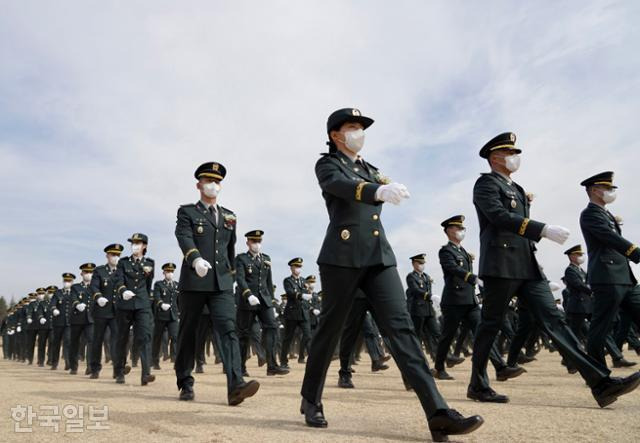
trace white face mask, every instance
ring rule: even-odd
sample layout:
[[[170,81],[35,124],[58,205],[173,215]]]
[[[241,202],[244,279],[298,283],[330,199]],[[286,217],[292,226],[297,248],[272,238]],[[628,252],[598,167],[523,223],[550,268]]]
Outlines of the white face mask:
[[[206,183],[202,184],[202,189],[204,194],[209,198],[214,198],[218,196],[221,189],[221,186],[215,182],[209,182],[211,183]]]
[[[254,254],[258,254],[261,250],[261,243],[253,242],[249,244],[249,248],[252,253]]]
[[[515,172],[519,169],[520,165],[520,155],[516,154],[515,154],[504,157],[505,163],[505,167],[511,172]]]
[[[293,270],[292,271],[295,276],[299,276],[301,272],[301,268],[299,267],[293,267]]]
[[[170,281],[173,280],[174,273],[172,272],[166,272],[165,274],[165,278]]]
[[[615,189],[611,189],[613,190],[606,190],[602,192],[602,198],[606,205],[614,202],[616,200],[617,194]]]
[[[364,129],[358,129],[356,130],[352,130],[344,133],[345,143],[346,147],[353,152],[358,153],[363,147],[365,138]]]
[[[85,283],[89,283],[91,281],[93,273],[84,273],[82,276],[82,278]]]
[[[576,257],[576,262],[579,264],[583,264],[585,261],[585,257],[583,255],[579,255],[581,256]]]
[[[44,300],[45,294],[38,294],[37,297],[38,300],[40,301]]]
[[[111,265],[113,267],[117,266],[117,265],[119,261],[119,256],[113,255],[109,255],[107,256],[108,264]]]
[[[466,232],[467,231],[461,230],[459,230],[454,233],[456,240],[460,241],[464,240]]]
[[[315,284],[311,283],[309,285],[308,283],[309,290],[312,291],[314,290],[315,286]]]
[[[134,255],[138,255],[142,253],[143,245],[139,243],[136,243],[131,245],[131,250]]]
[[[68,289],[72,286],[72,282],[66,281],[64,283],[63,281],[63,285],[64,289]]]
[[[418,271],[420,272],[424,272],[425,266],[425,264],[417,264],[417,266],[416,266]]]

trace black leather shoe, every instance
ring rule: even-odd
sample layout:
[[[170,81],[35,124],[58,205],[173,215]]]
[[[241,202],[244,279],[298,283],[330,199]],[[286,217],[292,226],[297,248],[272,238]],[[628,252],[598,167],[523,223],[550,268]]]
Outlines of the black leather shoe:
[[[57,370],[57,365],[52,365],[54,366],[51,366],[50,370]]]
[[[126,364],[123,370],[123,374],[125,375],[129,374],[131,370],[131,366],[127,365]]]
[[[446,367],[451,368],[464,362],[466,358],[451,355],[446,358]]]
[[[154,364],[153,367],[154,370],[161,370],[161,366],[160,368],[159,364]]]
[[[569,374],[574,374],[578,372],[579,371],[575,368],[571,367],[567,367],[567,370]]]
[[[351,389],[355,388],[355,387],[350,376],[344,375],[339,375],[338,386],[338,387],[347,389]]]
[[[517,359],[517,363],[520,364],[526,364],[537,360],[535,357],[529,356],[521,352]]]
[[[428,420],[429,427],[433,442],[444,442],[448,441],[448,435],[458,435],[471,433],[480,427],[484,422],[483,418],[478,415],[471,416],[466,418],[453,409],[437,411],[435,415]]]
[[[248,377],[250,376],[247,370],[245,370],[247,369],[243,370],[243,377]]]
[[[115,377],[116,379],[116,383],[120,384],[124,384],[125,383],[125,379],[124,375],[119,375]]]
[[[99,373],[95,372],[91,373],[91,374],[89,378],[92,379],[98,379],[99,377]]]
[[[198,365],[200,364],[196,365],[195,373],[204,373],[202,365]]]
[[[77,370],[73,369],[68,372],[72,375],[76,375],[77,374]]]
[[[70,369],[69,365],[67,364],[69,363],[65,363],[64,370],[66,371]]]
[[[528,371],[521,367],[516,365],[517,366],[506,366],[497,371],[496,372],[496,377],[498,381],[505,381],[509,379],[517,377]]]
[[[91,370],[88,366],[85,370],[85,375],[89,375],[91,374]]]
[[[447,373],[444,369],[440,371],[435,369],[432,372],[434,378],[441,380],[454,380],[454,377],[453,377]]]
[[[180,392],[179,396],[179,400],[184,401],[190,401],[194,400],[195,396],[195,394],[192,386],[188,384],[183,386]]]
[[[592,393],[601,408],[603,408],[615,402],[619,397],[632,391],[640,385],[640,372],[637,372],[625,378],[609,377],[599,383],[596,387],[592,388]]]
[[[305,364],[305,359],[303,358],[299,358],[298,361],[299,364]]]
[[[288,364],[289,363],[285,363],[280,365],[281,368],[289,370],[290,368]]]
[[[258,366],[260,367],[264,366],[267,362],[265,359],[259,358],[258,359]]]
[[[323,407],[321,403],[315,404],[312,403],[303,398],[301,404],[300,410],[301,414],[305,416],[305,421],[307,425],[311,427],[322,428],[326,428],[328,425],[323,413]]]
[[[141,384],[142,386],[146,386],[147,384],[152,382],[156,379],[155,375],[151,374],[147,375],[143,375],[141,379]]]
[[[392,358],[391,355],[387,354],[383,356],[381,360],[383,361],[381,362],[386,362],[390,360]]]
[[[228,396],[228,403],[230,406],[234,406],[238,405],[243,402],[247,398],[252,397],[259,390],[260,385],[257,381],[253,380],[248,382],[243,383],[235,387]]]
[[[613,360],[613,367],[616,368],[631,367],[636,365],[636,362],[631,362],[622,357],[622,358],[615,360]]]
[[[44,367],[44,363],[38,363],[38,367]]]
[[[372,372],[376,372],[385,370],[389,369],[389,366],[385,364],[380,360],[374,360],[376,361],[372,361],[372,365],[371,370]]]
[[[500,403],[509,403],[509,398],[505,395],[497,394],[493,389],[489,388],[480,391],[476,391],[469,388],[467,391],[467,398],[477,401],[481,402]]]
[[[284,375],[288,374],[290,371],[287,369],[280,367],[276,366],[276,367],[267,369],[267,376]]]

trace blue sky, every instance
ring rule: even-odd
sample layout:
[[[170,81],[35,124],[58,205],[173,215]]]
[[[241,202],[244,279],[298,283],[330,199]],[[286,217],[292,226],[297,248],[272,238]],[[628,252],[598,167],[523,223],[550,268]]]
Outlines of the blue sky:
[[[288,273],[287,260],[301,255],[307,263],[306,273],[318,274],[314,264],[328,220],[312,168],[320,152],[326,149],[325,121],[331,110],[353,105],[377,121],[368,131],[363,156],[410,190],[413,198],[399,207],[386,207],[382,218],[404,276],[409,269],[408,257],[422,251],[428,254],[427,271],[443,289],[436,252],[445,241],[439,223],[457,212],[467,215],[467,250],[478,253],[478,226],[471,198],[473,183],[488,166],[476,153],[497,132],[516,131],[523,154],[522,169],[513,177],[535,195],[532,218],[568,227],[573,234],[564,247],[542,240],[538,257],[549,277],[557,281],[565,268],[564,248],[582,242],[577,218],[587,199],[578,182],[602,170],[615,170],[620,194],[611,210],[625,219],[624,234],[633,241],[640,241],[640,208],[636,201],[638,159],[637,121],[640,110],[639,4],[635,2],[377,2],[373,1],[273,2],[38,2],[5,2],[0,22],[0,180],[3,210],[0,227],[2,281],[0,295],[17,298],[42,285],[59,284],[61,272],[76,272],[84,261],[104,262],[102,247],[140,230],[150,236],[149,255],[160,263],[182,260],[173,233],[177,205],[197,200],[192,171],[203,161],[219,161],[229,168],[220,203],[238,213],[238,234],[258,228],[266,231],[264,250],[272,256],[277,286]],[[246,249],[241,236],[237,251]]]

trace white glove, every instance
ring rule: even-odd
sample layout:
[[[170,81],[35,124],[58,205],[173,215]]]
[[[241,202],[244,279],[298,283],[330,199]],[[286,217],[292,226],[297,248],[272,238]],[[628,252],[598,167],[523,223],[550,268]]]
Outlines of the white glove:
[[[22,330],[21,326],[17,326],[17,329],[16,327],[17,332],[21,332]]]
[[[85,310],[86,306],[86,304],[84,303],[79,303],[76,305],[76,309],[81,312],[83,312]]]
[[[477,278],[476,281],[477,286],[482,287],[484,287],[484,282],[479,278]]]
[[[310,301],[312,299],[312,295],[311,294],[303,293],[302,295],[302,299],[306,301]]]
[[[392,184],[382,185],[376,190],[375,197],[376,200],[391,203],[395,205],[399,205],[403,199],[406,199],[410,197],[409,192],[405,185],[397,183],[390,183]]]
[[[279,329],[284,329],[284,325],[280,324],[279,327]]]
[[[551,291],[554,292],[560,289],[561,289],[561,285],[555,282],[551,282],[553,281],[549,282],[549,286]]]
[[[258,298],[255,295],[251,294],[247,299],[251,307],[252,306],[256,306],[260,304],[260,302]]]
[[[282,299],[281,295],[277,294],[279,295],[275,295],[274,298],[276,302],[278,305],[282,303]]]
[[[135,294],[133,291],[129,290],[125,290],[122,295],[122,296],[125,301],[127,301],[129,300],[135,296]]]
[[[31,324],[32,323],[32,319],[31,318],[27,318],[27,324]]]
[[[7,332],[9,336],[10,336],[14,335],[15,331],[11,330],[10,330]]]
[[[100,307],[104,307],[108,301],[109,300],[104,297],[99,297],[96,302]]]
[[[542,237],[548,238],[550,240],[562,245],[568,238],[570,234],[569,230],[561,226],[555,225],[545,225],[542,232]]]
[[[56,308],[54,308],[53,311],[52,310],[54,316],[58,316],[60,313],[60,311]]]
[[[171,305],[167,303],[162,303],[161,305],[161,309],[164,311],[166,311],[170,309]]]
[[[47,321],[46,318],[41,318],[39,321],[41,325],[44,325],[46,322]]]
[[[318,316],[320,314],[320,310],[318,309],[313,309],[313,311],[312,311],[314,315]]]
[[[278,318],[279,317],[279,313],[278,312],[274,310],[274,318]]]
[[[205,277],[207,274],[209,269],[213,269],[212,268],[211,264],[207,261],[200,257],[193,261],[193,266],[195,270],[199,277]]]

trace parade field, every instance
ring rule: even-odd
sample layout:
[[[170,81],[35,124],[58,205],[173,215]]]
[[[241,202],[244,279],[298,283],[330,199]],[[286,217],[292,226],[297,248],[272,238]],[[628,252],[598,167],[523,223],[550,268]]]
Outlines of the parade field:
[[[354,442],[402,441],[409,442],[429,441],[427,425],[415,393],[405,391],[397,367],[390,361],[390,370],[371,374],[366,354],[354,373],[355,391],[337,388],[337,361],[331,366],[324,395],[325,414],[330,426],[326,429],[312,429],[305,426],[303,417],[298,413],[303,366],[293,362],[291,374],[283,377],[266,377],[264,368],[257,369],[255,358],[248,362],[248,370],[262,385],[257,395],[235,408],[226,405],[226,382],[219,365],[207,364],[204,374],[197,374],[195,402],[178,402],[172,366],[165,361],[153,384],[142,388],[139,383],[139,368],[133,368],[125,385],[116,385],[110,377],[111,366],[107,364],[99,380],[90,380],[84,375],[72,376],[61,370],[53,371],[10,361],[0,361],[0,382],[5,388],[1,399],[2,441],[59,441],[66,440],[115,441],[276,442],[322,442],[331,441]],[[458,437],[452,436],[450,441],[487,442],[629,442],[638,440],[640,433],[640,392],[624,396],[608,408],[599,409],[579,375],[569,375],[560,363],[560,355],[543,350],[536,361],[526,365],[528,373],[504,383],[493,382],[494,389],[511,397],[511,404],[483,404],[470,402],[465,396],[470,368],[469,360],[449,371],[456,381],[438,381],[438,386],[452,407],[466,415],[478,413],[484,417],[485,425],[471,435]],[[12,408],[27,407],[20,422],[12,418]],[[631,375],[632,370],[616,369],[614,375]],[[100,419],[105,407],[108,407],[108,420]],[[33,416],[29,427],[27,410],[30,405]],[[53,414],[58,406],[57,419],[44,418]],[[32,432],[17,432],[17,427]],[[78,415],[82,406],[83,418]]]

